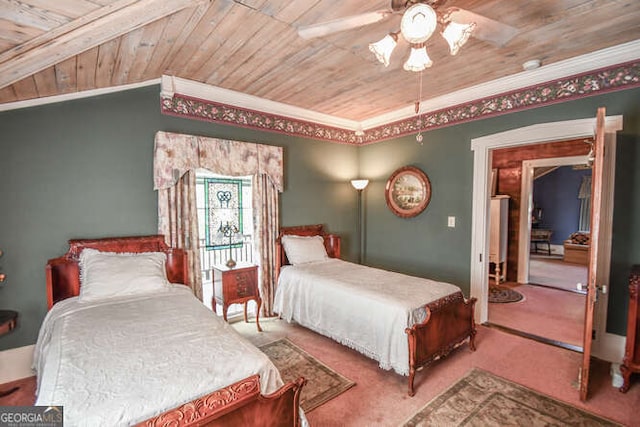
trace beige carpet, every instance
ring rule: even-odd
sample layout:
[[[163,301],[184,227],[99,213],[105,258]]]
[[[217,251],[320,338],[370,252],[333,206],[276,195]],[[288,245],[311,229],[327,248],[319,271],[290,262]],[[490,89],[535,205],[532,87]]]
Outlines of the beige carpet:
[[[376,362],[351,349],[302,327],[278,319],[260,319],[265,332],[257,332],[255,323],[236,322],[233,327],[241,330],[245,336],[260,345],[275,341],[286,336],[306,351],[358,384],[307,414],[310,425],[314,427],[344,427],[399,426],[426,404],[467,374],[471,368],[480,368],[592,413],[598,414],[628,426],[638,426],[638,408],[640,400],[640,378],[634,378],[630,390],[622,394],[611,383],[610,364],[594,358],[592,365],[590,395],[587,402],[581,402],[574,386],[582,354],[509,334],[497,329],[478,326],[477,349],[474,353],[463,348],[453,352],[445,359],[437,362],[419,373],[416,378],[416,395],[410,399],[407,395],[407,378],[379,368]],[[22,386],[19,391],[8,397],[0,399],[0,406],[11,405],[25,406],[34,404],[35,376],[16,383],[0,384],[0,391],[16,385]],[[500,306],[517,306],[521,303],[497,305]]]
[[[561,258],[531,255],[529,267],[529,283],[534,284],[539,284],[577,292],[577,283],[587,284],[588,267],[584,265],[564,262]]]
[[[620,426],[620,425],[549,397],[479,369],[473,369],[468,374],[422,408],[406,422],[404,426],[513,426]]]
[[[301,406],[305,412],[309,412],[352,387],[356,384],[322,363],[285,338],[259,347],[265,353],[279,370],[284,382],[292,381],[302,376],[307,380],[302,390],[301,397]]]
[[[511,282],[500,284],[501,288],[514,288],[525,297],[521,301],[509,304],[488,304],[488,319],[490,323],[546,338],[555,341],[581,347],[583,343],[585,296],[581,294],[545,287],[530,285],[522,285]]]

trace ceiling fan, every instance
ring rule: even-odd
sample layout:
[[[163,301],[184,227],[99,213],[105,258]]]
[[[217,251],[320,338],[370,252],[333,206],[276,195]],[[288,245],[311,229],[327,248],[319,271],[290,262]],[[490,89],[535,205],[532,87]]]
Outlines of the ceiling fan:
[[[332,34],[357,28],[385,20],[394,14],[403,13],[400,31],[390,34],[378,43],[371,44],[370,48],[382,63],[388,66],[388,59],[400,34],[415,48],[416,54],[422,57],[418,63],[417,68],[410,71],[419,71],[431,65],[423,45],[436,29],[438,23],[442,28],[441,33],[450,45],[451,54],[455,55],[461,45],[466,42],[469,36],[491,43],[497,46],[503,46],[516,35],[518,29],[470,11],[454,7],[443,8],[447,0],[391,0],[391,8],[346,17],[322,23],[298,27],[298,34],[303,38],[308,39],[327,36]]]

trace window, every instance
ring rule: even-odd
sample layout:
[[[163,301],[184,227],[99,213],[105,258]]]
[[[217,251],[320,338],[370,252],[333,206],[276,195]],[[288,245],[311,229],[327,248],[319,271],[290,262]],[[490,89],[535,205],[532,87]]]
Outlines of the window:
[[[206,305],[210,305],[212,293],[212,266],[218,264],[225,264],[229,258],[233,258],[238,263],[242,262],[253,263],[255,258],[253,252],[253,233],[254,229],[252,195],[252,176],[233,177],[217,175],[205,170],[197,170],[196,175],[196,190],[198,214],[199,241],[203,288],[203,299]],[[231,307],[228,314],[234,314]]]
[[[204,218],[203,230],[204,244],[207,250],[231,249],[241,247],[244,241],[243,236],[245,232],[245,222],[252,226],[251,215],[251,210],[246,207],[244,202],[251,203],[251,179],[238,178],[202,177],[202,185],[204,192],[202,214]]]

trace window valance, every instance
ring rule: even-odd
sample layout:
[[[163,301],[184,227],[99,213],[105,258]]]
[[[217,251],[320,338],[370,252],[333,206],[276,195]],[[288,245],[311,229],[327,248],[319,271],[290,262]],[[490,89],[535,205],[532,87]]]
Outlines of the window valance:
[[[278,191],[283,192],[283,151],[282,147],[205,137],[165,132],[156,132],[155,141],[154,168],[154,190],[173,187],[181,176],[188,171],[200,168],[207,169],[219,174],[231,176],[254,175],[258,174],[268,176]]]

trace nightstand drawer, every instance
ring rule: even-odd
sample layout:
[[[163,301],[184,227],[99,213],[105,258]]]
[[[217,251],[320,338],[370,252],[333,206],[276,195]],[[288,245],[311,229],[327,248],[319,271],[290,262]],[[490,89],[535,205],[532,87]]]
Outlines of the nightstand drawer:
[[[257,290],[256,275],[254,270],[249,271],[228,272],[228,282],[222,284],[225,289],[223,292],[225,296],[231,300],[257,296]]]

